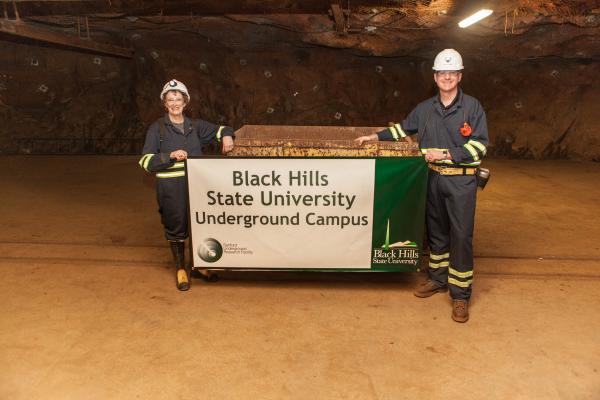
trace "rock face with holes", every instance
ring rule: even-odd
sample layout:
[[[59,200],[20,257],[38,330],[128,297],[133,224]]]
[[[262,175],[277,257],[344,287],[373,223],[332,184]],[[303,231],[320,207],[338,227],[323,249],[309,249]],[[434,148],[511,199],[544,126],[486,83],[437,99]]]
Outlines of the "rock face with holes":
[[[108,153],[135,153],[140,150],[147,126],[163,112],[159,98],[161,86],[173,77],[185,82],[192,95],[188,114],[239,128],[245,124],[375,126],[400,121],[419,102],[435,93],[431,67],[436,52],[451,46],[462,53],[466,67],[462,83],[463,90],[479,99],[487,111],[492,155],[522,158],[568,158],[600,161],[600,123],[595,116],[600,95],[600,46],[600,10],[591,1],[567,2],[509,1],[488,19],[466,31],[455,27],[459,1],[406,1],[387,8],[371,2],[358,3],[345,14],[343,33],[336,32],[335,20],[326,14],[233,14],[222,16],[171,16],[131,15],[95,16],[90,18],[91,37],[96,41],[134,47],[133,59],[117,58],[0,36],[0,153],[77,152]],[[63,18],[40,14],[28,21],[50,29],[70,30]]]
[[[0,153],[36,153],[93,152],[95,148],[100,152],[129,152],[135,150],[126,140],[120,140],[118,146],[113,138],[133,137],[135,129],[139,127],[133,85],[135,72],[129,61],[30,44],[17,44],[0,41],[0,119],[3,125],[0,134]]]

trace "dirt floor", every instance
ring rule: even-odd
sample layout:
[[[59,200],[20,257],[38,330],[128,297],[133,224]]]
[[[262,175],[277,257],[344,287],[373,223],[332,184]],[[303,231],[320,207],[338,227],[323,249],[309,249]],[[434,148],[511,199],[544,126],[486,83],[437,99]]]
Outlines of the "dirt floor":
[[[478,197],[475,246],[476,268],[470,322],[461,325],[450,320],[450,301],[445,294],[422,300],[412,296],[412,288],[423,278],[423,274],[321,274],[229,273],[212,285],[195,279],[191,291],[182,294],[175,289],[169,251],[164,241],[156,208],[152,179],[145,178],[134,157],[92,157],[0,156],[0,180],[3,185],[0,225],[0,399],[421,399],[600,399],[600,212],[600,165],[592,162],[486,160],[493,174],[490,184]]]

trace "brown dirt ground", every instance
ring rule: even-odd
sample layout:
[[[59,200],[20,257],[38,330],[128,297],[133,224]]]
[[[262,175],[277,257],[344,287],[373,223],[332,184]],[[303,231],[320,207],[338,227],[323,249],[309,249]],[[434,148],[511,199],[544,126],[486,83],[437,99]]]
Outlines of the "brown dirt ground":
[[[163,240],[151,182],[137,166],[137,157],[0,157],[0,176],[4,193],[0,216],[0,364],[0,399],[256,398],[261,399],[452,399],[597,399],[600,395],[600,349],[596,335],[600,328],[600,277],[599,164],[579,162],[487,160],[493,174],[489,186],[479,194],[475,237],[476,273],[470,321],[462,325],[450,320],[450,302],[445,294],[419,300],[411,294],[422,274],[302,274],[230,273],[215,285],[194,280],[192,290],[182,294],[175,290],[169,252]]]

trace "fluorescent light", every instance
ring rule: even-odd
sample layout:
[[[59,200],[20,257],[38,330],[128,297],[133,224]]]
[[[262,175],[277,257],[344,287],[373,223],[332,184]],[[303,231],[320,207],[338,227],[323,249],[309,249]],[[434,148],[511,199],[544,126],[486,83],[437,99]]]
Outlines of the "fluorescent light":
[[[487,9],[483,9],[470,16],[459,22],[459,27],[464,28],[469,26],[487,17],[493,13],[493,10]]]

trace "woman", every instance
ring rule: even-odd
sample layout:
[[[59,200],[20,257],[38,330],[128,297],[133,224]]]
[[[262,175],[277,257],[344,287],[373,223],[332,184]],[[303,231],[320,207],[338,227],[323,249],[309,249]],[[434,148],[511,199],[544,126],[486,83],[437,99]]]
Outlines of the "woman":
[[[185,241],[188,237],[188,214],[187,183],[184,160],[191,156],[201,156],[202,147],[212,142],[222,142],[222,152],[227,153],[233,149],[233,129],[226,126],[220,126],[198,119],[193,120],[182,114],[190,99],[189,91],[182,82],[172,79],[164,85],[160,97],[168,114],[153,123],[148,130],[143,150],[143,155],[138,164],[147,171],[156,173],[157,181],[157,199],[166,238],[170,243],[176,267],[177,286],[179,290],[188,290],[190,286],[189,274],[185,267],[184,258]]]

